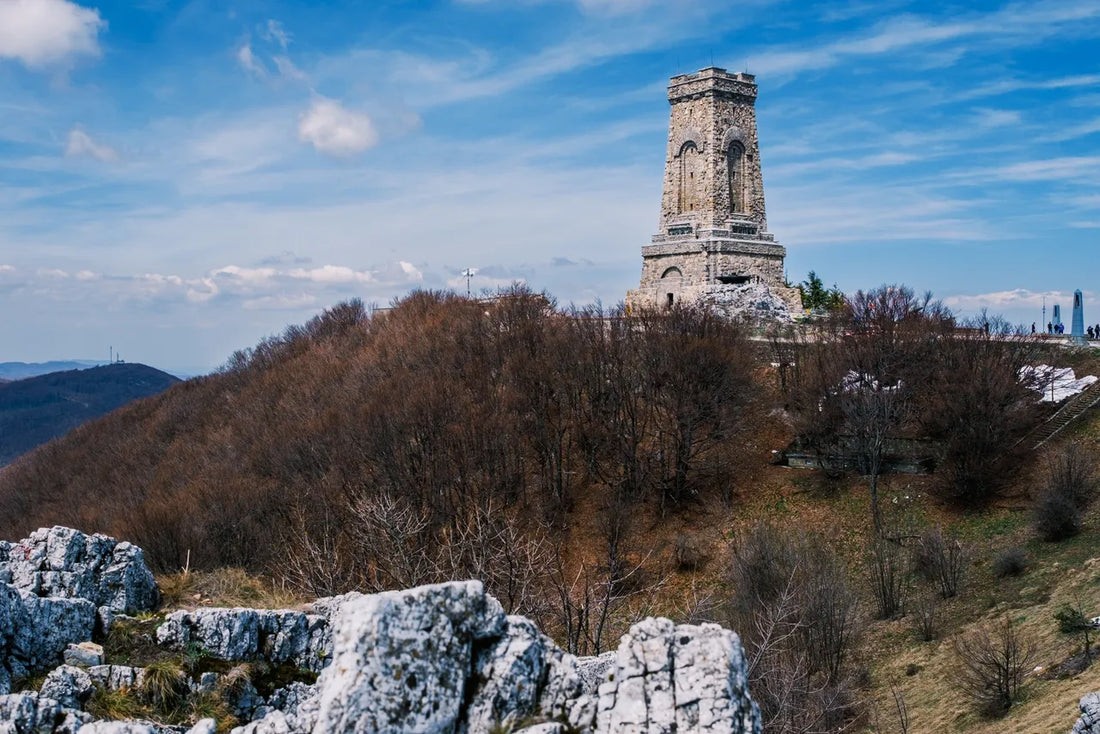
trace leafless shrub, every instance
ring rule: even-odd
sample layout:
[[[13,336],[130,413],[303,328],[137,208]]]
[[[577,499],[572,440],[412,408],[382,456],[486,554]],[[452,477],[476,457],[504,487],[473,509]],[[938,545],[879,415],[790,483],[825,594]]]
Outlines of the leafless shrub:
[[[938,626],[938,616],[939,600],[937,594],[929,593],[918,600],[914,609],[914,623],[919,639],[925,642],[933,641],[936,637]]]
[[[997,552],[991,563],[991,569],[995,578],[999,579],[1008,577],[1021,575],[1026,571],[1028,564],[1027,552],[1024,548],[1017,546]]]
[[[742,631],[749,663],[751,686],[769,732],[810,732],[843,731],[854,721],[858,707],[852,657],[861,629],[856,596],[848,584],[843,568],[823,542],[809,537],[787,535],[767,525],[759,525],[740,539],[731,567],[731,584],[736,591],[731,608],[732,626]]]
[[[1082,514],[1071,498],[1059,492],[1047,490],[1036,501],[1032,509],[1032,525],[1043,540],[1050,542],[1057,542],[1072,537],[1081,531],[1082,523]]]
[[[1048,456],[1045,489],[1049,492],[1059,494],[1066,498],[1076,507],[1081,510],[1086,509],[1096,496],[1098,484],[1096,460],[1082,447],[1076,443],[1069,443]]]
[[[674,541],[674,558],[678,571],[697,571],[702,569],[708,559],[708,553],[705,545],[700,536],[682,532],[677,534]]]
[[[915,566],[922,576],[938,585],[941,594],[945,599],[955,597],[958,593],[964,575],[970,560],[970,552],[957,537],[945,537],[940,526],[927,529],[922,535],[915,551]]]
[[[1033,649],[1030,641],[1023,637],[1007,615],[997,624],[983,626],[965,635],[958,636],[952,641],[957,665],[953,673],[954,681],[968,696],[981,713],[988,716],[1001,716],[1017,701],[1033,656]]]
[[[903,613],[909,586],[910,566],[910,555],[900,541],[894,538],[881,536],[872,540],[867,556],[872,592],[877,604],[877,615],[883,619],[890,619]]]

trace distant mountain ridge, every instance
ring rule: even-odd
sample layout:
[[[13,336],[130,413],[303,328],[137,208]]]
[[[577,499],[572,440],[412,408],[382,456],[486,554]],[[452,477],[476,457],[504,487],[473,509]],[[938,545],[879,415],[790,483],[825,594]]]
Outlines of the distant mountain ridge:
[[[131,401],[157,394],[180,381],[176,377],[157,369],[137,363],[118,363],[108,365],[54,372],[0,383],[0,465],[7,464],[22,454],[90,420],[106,414]]]
[[[87,360],[55,360],[36,363],[16,362],[0,362],[0,380],[19,380],[55,372],[79,370],[102,365],[103,361]]]

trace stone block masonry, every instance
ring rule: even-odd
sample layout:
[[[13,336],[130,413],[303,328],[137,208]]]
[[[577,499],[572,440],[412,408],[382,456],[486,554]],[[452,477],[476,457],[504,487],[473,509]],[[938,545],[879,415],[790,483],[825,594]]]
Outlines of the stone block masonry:
[[[794,311],[802,309],[797,291],[786,287],[784,269],[785,250],[768,231],[755,110],[757,91],[754,76],[713,67],[671,78],[667,94],[671,108],[665,173],[658,233],[653,236],[651,244],[642,248],[643,266],[639,288],[628,293],[625,301],[630,308],[663,307],[682,302],[702,302],[712,289],[754,283],[768,287]]]

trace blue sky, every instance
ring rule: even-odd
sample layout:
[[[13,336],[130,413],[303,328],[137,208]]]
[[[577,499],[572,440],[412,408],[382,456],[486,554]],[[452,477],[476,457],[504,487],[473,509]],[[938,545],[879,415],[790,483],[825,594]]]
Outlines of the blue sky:
[[[1067,310],[1075,287],[1086,292],[1086,321],[1100,320],[1100,4],[1093,0],[933,4],[893,0],[836,2],[599,0],[465,0],[323,3],[142,0],[0,0],[0,309],[0,361],[105,356],[110,345],[130,360],[192,372],[221,364],[230,353],[353,295],[381,305],[414,287],[466,289],[461,270],[476,267],[475,290],[521,279],[565,302],[618,301],[639,279],[642,247],[656,228],[668,117],[667,77],[713,64],[758,75],[757,104],[770,229],[787,248],[790,279],[801,280],[810,268],[847,291],[895,281],[933,292],[965,315],[985,307],[1026,323],[1040,320],[1043,297]]]

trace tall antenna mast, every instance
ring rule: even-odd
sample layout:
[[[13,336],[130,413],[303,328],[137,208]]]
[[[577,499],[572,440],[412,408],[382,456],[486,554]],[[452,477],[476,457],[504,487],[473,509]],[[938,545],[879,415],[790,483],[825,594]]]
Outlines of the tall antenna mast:
[[[471,298],[471,280],[472,276],[476,273],[476,269],[470,268],[466,268],[462,274],[466,277],[467,285],[467,298]]]

